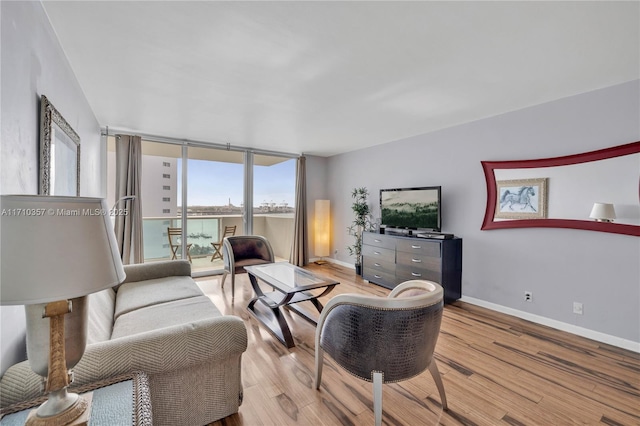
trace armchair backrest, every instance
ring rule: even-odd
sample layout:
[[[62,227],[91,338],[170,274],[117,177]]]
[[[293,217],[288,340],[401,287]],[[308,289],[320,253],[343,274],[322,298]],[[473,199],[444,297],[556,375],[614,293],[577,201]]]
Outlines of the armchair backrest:
[[[352,374],[364,380],[372,381],[372,371],[384,372],[383,379],[385,383],[405,380],[421,373],[430,365],[439,333],[443,309],[443,289],[439,284],[427,281],[413,280],[401,284],[392,291],[387,298],[350,294],[339,295],[330,300],[324,309],[318,323],[316,342],[340,365]]]
[[[261,236],[253,235],[248,236],[234,236],[223,238],[223,255],[226,265],[228,261],[235,262],[247,259],[259,259],[268,262],[274,262],[275,258],[274,253],[270,244],[267,239]]]

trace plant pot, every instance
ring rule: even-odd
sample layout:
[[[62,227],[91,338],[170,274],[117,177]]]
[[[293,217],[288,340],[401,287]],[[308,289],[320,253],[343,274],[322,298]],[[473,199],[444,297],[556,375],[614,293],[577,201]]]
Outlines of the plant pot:
[[[356,275],[362,275],[362,265],[360,264],[356,264],[355,267]]]

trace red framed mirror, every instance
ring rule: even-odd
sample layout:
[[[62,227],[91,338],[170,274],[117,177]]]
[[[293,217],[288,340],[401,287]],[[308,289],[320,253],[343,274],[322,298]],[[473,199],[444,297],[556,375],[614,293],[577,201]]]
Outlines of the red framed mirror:
[[[535,227],[562,228],[580,229],[636,236],[640,236],[640,226],[632,223],[600,222],[592,220],[546,217],[531,219],[524,215],[522,219],[501,219],[495,215],[500,216],[501,205],[498,204],[498,185],[503,183],[496,179],[496,173],[506,174],[518,172],[514,169],[540,169],[544,172],[545,168],[576,165],[623,157],[633,170],[629,170],[627,174],[635,176],[635,199],[627,210],[632,211],[632,215],[640,215],[640,188],[638,178],[640,170],[640,161],[633,157],[624,157],[640,154],[640,141],[623,145],[567,156],[529,160],[503,161],[481,161],[485,177],[487,188],[487,202],[484,220],[481,229],[486,230]],[[554,179],[550,178],[549,183],[550,191],[554,191]],[[600,200],[581,200],[585,202],[592,203]],[[592,172],[598,177],[598,171]],[[583,217],[588,217],[588,210]],[[546,216],[546,202],[544,206]]]

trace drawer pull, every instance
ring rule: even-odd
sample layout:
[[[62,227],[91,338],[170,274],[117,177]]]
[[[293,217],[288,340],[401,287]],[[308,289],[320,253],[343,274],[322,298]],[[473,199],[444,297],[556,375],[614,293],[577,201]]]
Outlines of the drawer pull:
[[[379,255],[382,253],[375,251],[374,252],[375,255]]]
[[[416,273],[412,272],[411,275],[415,277],[420,277],[423,275],[420,273]]]
[[[420,263],[423,261],[420,259],[416,259],[412,258],[411,261],[414,263]]]
[[[374,242],[378,243],[382,242],[382,240],[376,239],[374,239]]]
[[[382,265],[378,263],[374,263],[374,266],[379,267]]]
[[[379,275],[374,275],[375,278],[383,278]]]
[[[421,249],[422,247],[418,245],[412,245],[411,248],[414,249]]]

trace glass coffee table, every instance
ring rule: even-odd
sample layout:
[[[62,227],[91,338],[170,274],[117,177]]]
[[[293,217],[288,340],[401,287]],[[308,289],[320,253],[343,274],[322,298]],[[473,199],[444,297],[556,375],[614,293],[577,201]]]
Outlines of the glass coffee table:
[[[284,307],[317,326],[317,321],[302,307],[295,305],[301,302],[308,301],[316,308],[318,312],[322,312],[323,307],[318,298],[328,294],[339,282],[315,274],[287,262],[272,263],[245,267],[249,277],[256,296],[250,301],[247,308],[249,312],[273,334],[276,338],[288,348],[293,348],[295,344],[289,327],[280,309]],[[272,292],[263,292],[259,285],[258,280],[262,281],[273,288]]]

